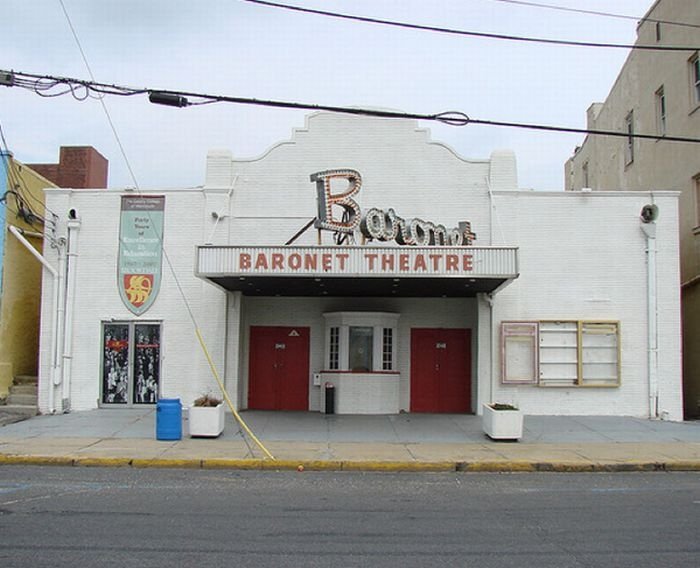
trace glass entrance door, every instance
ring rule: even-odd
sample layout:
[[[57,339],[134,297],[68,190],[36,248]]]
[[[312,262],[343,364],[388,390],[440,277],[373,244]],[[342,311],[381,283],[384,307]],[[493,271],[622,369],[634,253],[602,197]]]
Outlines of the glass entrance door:
[[[155,404],[158,396],[160,373],[160,343],[161,327],[159,323],[105,322],[103,326],[103,351],[101,387],[101,403],[107,405],[128,405]]]

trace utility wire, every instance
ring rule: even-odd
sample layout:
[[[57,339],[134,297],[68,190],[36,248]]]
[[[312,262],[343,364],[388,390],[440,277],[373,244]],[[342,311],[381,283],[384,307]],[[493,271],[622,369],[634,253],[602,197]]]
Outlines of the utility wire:
[[[700,28],[700,24],[693,24],[693,23],[636,16],[599,11],[574,8],[521,0],[492,0],[492,1],[516,5],[548,9],[574,13],[599,16],[622,19],[633,20],[639,22],[645,21],[648,22],[695,28]]]
[[[13,185],[14,191],[8,191],[1,197],[5,199],[8,193],[14,194],[18,209],[16,212],[29,224],[35,225],[35,220],[39,221],[44,224],[52,224],[53,222],[47,219],[41,214],[36,212],[30,204],[29,199],[33,200],[37,205],[43,209],[43,214],[47,212],[54,213],[39,200],[28,187],[24,178],[16,169],[13,162],[10,158],[10,151],[1,122],[0,124],[0,149],[4,150],[3,159],[6,165],[6,169],[8,173],[8,179]]]
[[[132,168],[124,147],[117,131],[106,104],[102,95],[96,98],[98,98],[121,153],[134,184],[138,189],[138,182]],[[66,8],[63,0],[59,0],[63,12],[87,70],[93,82],[95,82],[95,77],[77,34]]]
[[[273,456],[249,428],[235,409],[230,399],[209,352],[192,309],[182,287],[174,267],[164,245],[162,236],[154,228],[154,232],[160,243],[160,248],[180,296],[188,313],[201,347],[216,381],[221,390],[223,395],[239,425],[250,437],[268,458],[274,460]],[[127,167],[134,183],[137,193],[141,196],[141,191],[125,150],[104,100],[106,93],[101,93],[98,97]],[[64,4],[63,0],[58,0],[61,6],[85,65],[91,78],[91,83],[84,82],[76,85],[83,88],[88,95],[92,92],[91,84],[97,84],[80,41]],[[82,101],[81,96],[76,96],[75,83],[71,82],[67,84],[72,95]],[[150,211],[146,211],[150,221],[150,226],[155,228],[155,224],[151,216]],[[250,451],[253,451],[246,437],[242,436]],[[67,90],[61,94],[67,94]]]
[[[417,30],[489,39],[555,45],[582,47],[661,51],[674,51],[693,52],[700,49],[698,46],[679,46],[657,45],[605,43],[552,39],[479,32],[423,25],[361,16],[308,8],[264,0],[242,0],[240,1],[262,6],[281,9],[303,13],[367,23]]]
[[[63,94],[71,93],[78,89],[122,96],[129,96],[148,93],[151,100],[174,106],[182,107],[220,102],[289,109],[333,112],[351,115],[396,119],[413,119],[431,121],[454,126],[465,126],[473,124],[534,130],[619,137],[631,139],[643,139],[690,143],[700,143],[700,138],[668,135],[664,135],[593,129],[575,128],[562,126],[472,118],[462,111],[450,111],[433,114],[410,113],[359,107],[349,107],[276,100],[269,100],[181,91],[150,89],[152,88],[130,88],[122,86],[105,84],[71,78],[32,74],[20,72],[0,71],[0,75],[9,75],[13,77],[11,84],[23,88],[35,91],[50,84],[55,88],[61,85],[68,85],[74,87],[63,90]],[[193,103],[189,102],[190,97],[198,100]]]

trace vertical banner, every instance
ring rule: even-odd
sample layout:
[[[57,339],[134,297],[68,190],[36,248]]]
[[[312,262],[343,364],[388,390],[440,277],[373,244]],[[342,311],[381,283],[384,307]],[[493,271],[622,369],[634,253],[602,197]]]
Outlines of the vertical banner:
[[[161,196],[122,196],[120,224],[120,242],[118,262],[118,285],[121,298],[128,309],[136,315],[140,315],[150,308],[157,295],[161,283],[162,249],[165,198]]]

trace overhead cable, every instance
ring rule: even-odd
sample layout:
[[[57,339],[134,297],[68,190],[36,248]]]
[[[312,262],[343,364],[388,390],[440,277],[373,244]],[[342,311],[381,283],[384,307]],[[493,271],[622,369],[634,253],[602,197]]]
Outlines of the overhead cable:
[[[302,7],[264,0],[240,0],[243,2],[302,13],[394,27],[455,35],[498,40],[579,47],[661,51],[674,51],[693,52],[700,49],[698,46],[678,46],[607,43],[555,39],[541,38],[471,31],[409,23],[341,13]]]
[[[8,181],[14,188],[4,192],[1,200],[5,200],[8,194],[13,194],[17,205],[16,213],[28,223],[35,226],[37,222],[53,224],[53,221],[46,219],[43,214],[39,213],[29,202],[30,199],[36,203],[38,207],[46,212],[52,213],[39,198],[38,199],[29,188],[23,176],[19,174],[13,162],[10,158],[11,154],[1,122],[0,123],[0,149],[7,173]]]
[[[635,16],[608,12],[569,7],[521,0],[492,0],[492,1],[517,5],[555,10],[560,11],[613,18],[632,20],[639,22],[648,22],[687,27],[696,28],[700,28],[700,24],[686,22]]]
[[[198,324],[167,251],[163,245],[162,236],[155,232],[160,242],[161,251],[188,313],[196,334],[214,377],[222,392],[224,398],[229,406],[241,429],[250,437],[268,458],[275,460],[273,456],[254,434],[240,416],[230,399],[209,352],[200,330]],[[112,131],[139,195],[141,194],[139,185],[113,121],[104,100],[105,93],[101,93],[98,97]],[[93,74],[86,55],[68,13],[63,0],[59,0],[61,6],[85,65],[92,80],[91,83],[97,83]],[[79,85],[84,88],[88,96],[92,91],[92,86],[85,82]],[[243,434],[242,437],[251,452],[253,450]],[[7,78],[7,82],[15,80],[8,78],[12,75],[1,75]],[[70,90],[74,97],[73,85],[69,84]],[[150,212],[146,212],[153,226]],[[150,91],[149,96],[154,103],[152,98],[154,93]]]
[[[109,125],[133,182],[136,187],[138,187],[138,182],[116,128],[102,94],[98,98]],[[95,77],[93,73],[84,50],[65,6],[63,0],[59,0],[63,12],[87,70],[93,82],[95,81]]]
[[[46,75],[38,75],[21,72],[9,72],[0,70],[0,74],[6,74],[14,77],[11,85],[34,91],[38,88],[44,89],[49,82],[55,88],[69,87],[62,89],[61,94],[73,93],[80,89],[90,92],[123,96],[132,96],[140,94],[148,94],[152,102],[177,101],[176,107],[184,107],[218,103],[228,103],[311,111],[326,111],[352,115],[396,119],[413,119],[431,121],[453,126],[465,126],[473,124],[558,132],[620,137],[631,139],[648,139],[653,140],[692,143],[700,143],[700,138],[591,129],[575,128],[561,126],[474,118],[461,111],[449,111],[432,114],[412,113],[378,109],[315,104],[299,102],[261,99],[149,88],[135,88],[99,83],[79,79]]]

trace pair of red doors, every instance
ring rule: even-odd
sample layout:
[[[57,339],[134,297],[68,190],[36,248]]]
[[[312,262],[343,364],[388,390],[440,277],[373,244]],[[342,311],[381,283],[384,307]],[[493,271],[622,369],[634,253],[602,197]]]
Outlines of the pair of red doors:
[[[470,329],[459,329],[413,328],[411,332],[411,412],[440,413],[471,413],[471,344]],[[269,410],[308,410],[309,386],[309,327],[284,327],[252,326],[250,330],[249,391],[248,407],[252,409]]]

